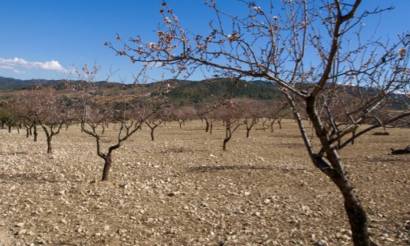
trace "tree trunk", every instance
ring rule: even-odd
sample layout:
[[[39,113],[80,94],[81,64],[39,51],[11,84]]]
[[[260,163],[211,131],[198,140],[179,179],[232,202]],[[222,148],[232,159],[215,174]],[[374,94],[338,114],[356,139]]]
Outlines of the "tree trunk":
[[[348,179],[342,174],[332,178],[332,179],[342,193],[344,200],[344,205],[345,211],[348,217],[352,233],[352,239],[355,246],[370,246],[375,245],[370,239],[368,231],[368,221],[366,213],[359,200],[353,191],[353,188]]]
[[[352,131],[352,139],[351,144],[354,145],[355,141],[356,129]]]
[[[348,193],[343,193],[345,210],[348,216],[351,229],[353,242],[355,246],[370,246],[375,244],[371,242],[368,231],[368,221],[366,213],[360,202],[351,189]]]
[[[270,124],[270,129],[272,134],[274,131],[274,126],[275,120],[272,120]]]
[[[52,137],[51,136],[47,136],[47,153],[50,154],[52,153],[52,144],[51,146]]]
[[[265,132],[266,130],[266,124],[267,120],[265,118],[262,123],[262,128]]]
[[[154,132],[155,128],[151,128],[150,137],[151,135],[151,140],[154,141]]]
[[[29,128],[26,128],[26,138],[29,138],[30,134],[30,132]]]
[[[229,138],[225,138],[223,141],[223,146],[222,147],[223,151],[226,151],[226,146],[229,140]]]
[[[249,138],[250,136],[250,130],[252,129],[247,127],[246,130],[246,138]]]
[[[359,200],[353,192],[353,188],[345,174],[342,161],[337,150],[331,147],[327,135],[327,131],[323,126],[315,107],[315,97],[310,96],[306,101],[306,111],[314,129],[314,131],[319,139],[323,147],[326,147],[326,159],[330,162],[330,166],[325,164],[326,168],[321,168],[321,164],[314,160],[316,166],[334,182],[339,189],[343,196],[345,211],[348,217],[352,233],[352,238],[354,246],[371,246],[376,245],[371,242],[368,231],[368,222],[366,213]]]
[[[111,167],[112,161],[111,157],[111,153],[109,153],[104,159],[104,166],[103,170],[102,181],[108,181],[109,177],[109,172]]]
[[[278,120],[279,129],[283,129],[282,128],[281,120]]]
[[[37,138],[38,134],[37,131],[37,127],[38,126],[34,125],[33,135],[34,137],[33,138],[34,142],[37,142]]]
[[[208,132],[210,127],[210,125],[207,119],[205,119],[206,126],[205,127],[205,132]]]
[[[11,133],[11,127],[12,129],[11,125],[8,125],[8,133]]]
[[[353,191],[353,187],[348,179],[345,175],[343,170],[337,171],[335,167],[342,167],[342,163],[341,163],[336,150],[330,150],[327,154],[327,162],[330,162],[332,168],[323,167],[322,161],[318,160],[314,161],[315,165],[335,183],[339,190],[342,194],[344,199],[344,205],[345,211],[349,220],[350,228],[351,226],[353,245],[356,246],[376,246],[370,239],[368,231],[368,221],[366,213],[359,200]],[[329,164],[323,164],[327,166]]]
[[[231,129],[230,128],[226,128],[226,135],[223,141],[223,145],[222,147],[223,151],[226,151],[226,146],[230,139],[231,139],[232,135]]]
[[[213,128],[213,122],[211,121],[209,125],[209,134],[212,134]]]

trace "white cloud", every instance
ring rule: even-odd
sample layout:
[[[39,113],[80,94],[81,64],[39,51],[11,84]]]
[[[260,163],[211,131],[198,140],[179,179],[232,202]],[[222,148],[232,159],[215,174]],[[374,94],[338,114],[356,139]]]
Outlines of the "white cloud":
[[[49,71],[60,72],[64,73],[68,71],[64,67],[59,63],[60,62],[55,60],[40,62],[42,61],[29,61],[22,58],[18,58],[16,57],[14,58],[0,58],[0,69],[5,69],[15,71],[19,71],[22,69],[37,69]]]

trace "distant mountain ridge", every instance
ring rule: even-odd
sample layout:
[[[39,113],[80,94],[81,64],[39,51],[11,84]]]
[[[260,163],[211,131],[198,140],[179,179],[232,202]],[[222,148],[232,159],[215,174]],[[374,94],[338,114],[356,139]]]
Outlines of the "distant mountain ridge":
[[[96,90],[95,95],[120,98],[126,95],[130,96],[135,95],[154,96],[158,93],[162,93],[175,105],[184,105],[211,102],[223,98],[248,98],[258,100],[273,100],[281,98],[281,93],[278,87],[268,81],[260,80],[249,81],[226,78],[216,78],[199,81],[171,79],[147,84],[129,84],[106,81],[99,81],[94,83]],[[51,86],[63,93],[69,88],[89,84],[84,81],[78,80],[47,80],[43,79],[21,80],[12,78],[0,77],[0,92],[8,94],[21,90],[30,89],[34,87]],[[410,97],[402,94],[396,94],[391,97],[395,99],[390,103],[389,108],[399,110],[405,110],[410,108]],[[354,87],[341,86],[345,92],[352,95],[354,94]],[[378,92],[373,89],[367,89],[363,88],[364,93],[370,95]],[[310,85],[306,84],[300,86],[308,88]]]
[[[73,83],[77,84],[84,83],[86,82],[79,80],[57,80],[37,79],[23,80],[19,79],[4,77],[0,77],[0,90],[7,90],[9,91],[25,89],[29,89],[33,87],[40,86],[52,86],[56,88],[56,89],[61,88],[67,83]],[[121,83],[114,82],[100,81],[99,81],[95,83],[97,84],[106,85],[121,85]]]
[[[249,81],[239,80],[234,80],[227,78],[218,78],[214,79],[208,79],[200,81],[184,80],[171,79],[147,84],[129,84],[104,81],[100,81],[93,83],[99,90],[105,90],[104,95],[109,95],[119,91],[127,90],[131,93],[136,92],[137,88],[145,93],[156,93],[160,87],[165,92],[168,98],[172,101],[178,104],[200,103],[213,100],[222,97],[241,97],[262,100],[269,100],[277,98],[280,94],[276,87],[268,82]],[[42,79],[22,80],[11,78],[0,77],[0,91],[7,92],[29,89],[42,86],[51,86],[58,90],[63,90],[69,86],[86,84],[86,81],[76,80],[48,80]]]

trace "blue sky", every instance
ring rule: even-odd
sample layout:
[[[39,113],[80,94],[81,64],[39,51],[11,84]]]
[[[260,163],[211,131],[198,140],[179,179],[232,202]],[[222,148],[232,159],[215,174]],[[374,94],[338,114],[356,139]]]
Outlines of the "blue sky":
[[[0,5],[0,76],[28,79],[33,78],[66,78],[64,71],[72,67],[80,68],[84,64],[91,64],[95,63],[101,66],[100,78],[105,78],[110,68],[115,72],[112,79],[117,81],[130,82],[136,67],[123,57],[118,57],[109,49],[103,45],[105,41],[113,41],[116,33],[126,38],[139,34],[146,40],[154,37],[154,32],[160,19],[159,10],[161,0],[36,0],[1,0]],[[397,33],[409,31],[410,21],[410,0],[365,0],[362,9],[378,6],[396,6],[394,10],[384,14],[382,18],[374,18],[366,25],[371,26],[378,26],[377,34],[383,37],[392,37]],[[183,23],[191,30],[204,30],[207,26],[207,22],[211,17],[209,10],[202,4],[203,0],[169,0],[168,3],[172,6]],[[232,12],[239,12],[242,7],[234,0],[218,0],[223,8]]]

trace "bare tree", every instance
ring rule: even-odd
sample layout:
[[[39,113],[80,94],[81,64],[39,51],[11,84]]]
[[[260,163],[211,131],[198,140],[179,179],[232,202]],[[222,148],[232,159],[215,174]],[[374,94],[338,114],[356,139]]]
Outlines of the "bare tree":
[[[273,106],[269,107],[269,109],[267,113],[266,111],[266,116],[270,121],[269,125],[270,127],[270,131],[273,132],[274,132],[274,124],[277,123],[279,127],[279,129],[282,129],[282,117],[286,116],[289,107],[286,102],[280,102],[275,102]]]
[[[225,103],[221,105],[214,111],[215,119],[221,120],[223,123],[225,130],[225,136],[223,140],[222,148],[223,152],[227,150],[227,144],[231,139],[233,135],[234,132],[238,130],[240,126],[244,124],[242,117],[241,111],[237,104],[231,100],[230,100]]]
[[[172,107],[169,110],[168,116],[169,120],[173,120],[178,122],[179,126],[179,128],[182,128],[186,121],[194,119],[195,115],[195,111],[193,107],[191,106],[187,106],[175,107],[176,106]]]
[[[146,126],[150,129],[150,135],[151,141],[155,141],[155,131],[161,124],[165,124],[165,122],[171,118],[171,113],[172,111],[169,104],[162,100],[155,99],[153,100],[148,100],[144,102],[144,105],[145,113],[148,113],[150,115],[144,115],[144,122]]]
[[[38,109],[40,110],[36,112],[37,117],[37,121],[45,133],[47,145],[47,153],[52,154],[52,147],[51,143],[54,136],[59,134],[62,127],[65,121],[65,114],[64,109],[61,108],[61,104],[59,104],[57,97],[51,92],[45,92],[44,97],[48,102],[41,102]]]
[[[124,142],[141,128],[143,120],[135,118],[132,111],[127,111],[121,112],[124,116],[120,119],[115,119],[113,112],[109,107],[95,104],[92,106],[88,104],[81,122],[81,128],[84,133],[94,138],[96,143],[97,155],[104,160],[104,163],[101,181],[107,181],[109,178],[109,174],[112,164],[112,153],[117,149],[121,147]],[[107,147],[105,152],[102,149],[102,139],[107,136],[105,129],[106,125],[106,122],[114,122],[119,124],[119,128],[116,135],[114,142]]]
[[[128,98],[120,97],[124,100],[116,101],[99,101],[94,92],[96,91],[94,80],[99,68],[95,64],[92,68],[85,65],[79,74],[86,82],[86,86],[81,89],[81,105],[77,114],[80,119],[82,132],[94,138],[96,143],[96,150],[98,156],[103,159],[104,163],[101,181],[108,181],[113,160],[112,155],[114,151],[118,149],[133,135],[141,128],[143,123],[155,114],[160,109],[162,104],[158,102],[156,97],[151,98],[150,105],[155,105],[155,107],[147,107],[147,102],[138,98]],[[112,131],[105,131],[110,123],[118,125],[118,128],[112,127]],[[76,118],[73,114],[72,118]],[[104,151],[104,146],[106,150]]]
[[[214,120],[217,118],[216,113],[217,115],[216,110],[225,105],[229,102],[229,98],[231,98],[232,97],[228,95],[224,95],[218,100],[214,102],[199,104],[194,106],[196,113],[198,117],[201,121],[205,121],[205,132],[212,134]]]
[[[17,124],[18,119],[21,115],[19,113],[18,108],[18,104],[14,98],[14,100],[10,100],[2,101],[0,105],[0,112],[1,128],[5,128],[6,125],[9,133],[11,133],[12,127],[16,126]]]
[[[163,120],[158,118],[154,118],[153,116],[153,118],[145,120],[145,124],[149,127],[150,131],[151,142],[152,141],[156,140],[155,139],[154,133],[156,128],[162,124],[163,122]]]
[[[371,38],[367,40],[362,34],[364,18],[381,13],[390,8],[378,8],[371,10],[360,10],[361,0],[348,1],[338,0],[320,2],[314,1],[299,0],[286,1],[264,8],[253,2],[241,1],[248,10],[248,14],[241,16],[226,13],[219,8],[216,1],[205,1],[215,14],[215,20],[210,22],[210,33],[194,35],[185,30],[174,12],[165,2],[160,11],[163,17],[161,28],[157,31],[158,39],[153,42],[144,43],[140,37],[134,38],[121,50],[107,43],[118,55],[126,56],[133,62],[144,62],[148,64],[158,64],[178,74],[190,75],[199,67],[205,67],[222,76],[237,76],[266,79],[279,86],[292,109],[308,153],[313,164],[334,182],[343,196],[345,210],[350,223],[354,245],[372,245],[368,230],[368,220],[365,210],[361,204],[346,173],[339,151],[359,137],[373,129],[386,125],[410,115],[407,109],[383,121],[377,115],[380,109],[386,106],[385,102],[394,97],[395,93],[405,93],[409,86],[410,70],[407,65],[410,34],[399,35],[396,42],[390,43],[382,39]],[[342,101],[347,105],[346,94],[339,89],[353,86],[364,95],[354,109],[347,109],[338,117],[334,105]],[[306,115],[310,122],[319,141],[318,146],[314,146],[310,140],[301,115]],[[370,126],[359,128],[365,122],[370,122]],[[347,136],[354,131],[352,137]]]
[[[195,105],[196,113],[198,117],[200,120],[205,122],[205,127],[204,129],[206,133],[212,134],[213,128],[213,120],[212,113],[215,109],[216,108],[215,105],[202,104],[200,105]]]
[[[47,146],[47,153],[52,154],[52,141],[53,137],[59,134],[62,126],[65,122],[66,110],[67,110],[61,102],[54,88],[44,87],[46,88],[39,88],[28,91],[19,96],[14,103],[16,104],[16,111],[19,116],[19,121],[26,129],[26,137],[34,135],[33,141],[37,141],[37,125],[39,125],[45,134]]]
[[[237,102],[238,107],[240,108],[243,113],[242,116],[244,118],[244,122],[243,122],[246,128],[246,138],[250,138],[250,131],[256,126],[260,119],[261,119],[268,116],[267,113],[268,106],[270,103],[258,101],[258,100],[245,99]]]

